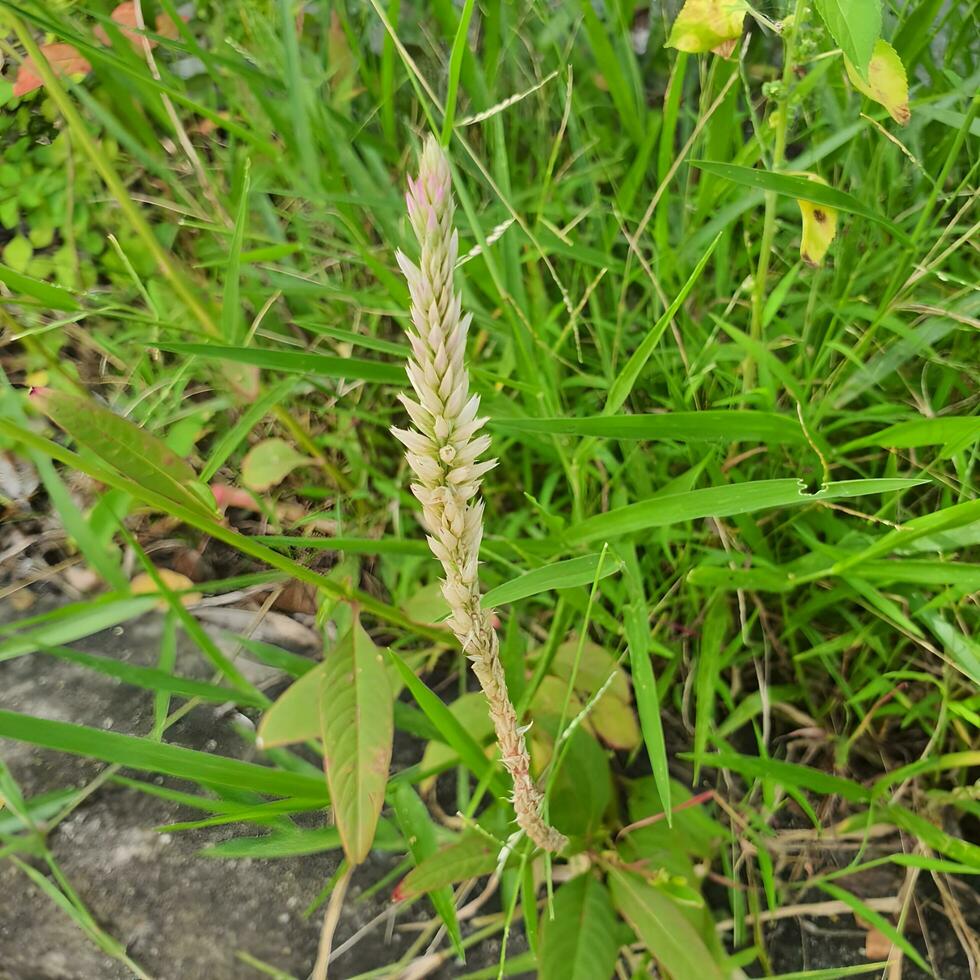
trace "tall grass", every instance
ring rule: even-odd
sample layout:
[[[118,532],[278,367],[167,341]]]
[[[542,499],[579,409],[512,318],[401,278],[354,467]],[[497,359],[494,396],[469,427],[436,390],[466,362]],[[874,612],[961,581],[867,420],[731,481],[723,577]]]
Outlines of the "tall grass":
[[[410,858],[399,896],[433,902],[431,931],[383,976],[407,967],[442,926],[447,959],[484,935],[457,913],[465,880],[490,874],[502,900],[485,927],[497,936],[523,930],[529,951],[505,965],[550,976],[610,976],[614,967],[686,977],[775,972],[765,924],[806,903],[849,909],[884,936],[909,969],[954,976],[906,926],[929,874],[970,964],[977,940],[956,907],[960,887],[980,866],[974,842],[980,655],[976,642],[980,505],[977,501],[977,62],[975,5],[911,1],[885,5],[882,31],[908,71],[910,121],[903,127],[853,85],[815,3],[793,3],[793,27],[778,38],[771,25],[791,12],[783,2],[750,16],[731,59],[665,47],[675,8],[655,5],[649,23],[628,4],[559,3],[211,4],[186,22],[166,0],[143,15],[167,14],[176,28],[148,53],[111,26],[111,4],[3,4],[10,65],[54,39],[75,46],[92,65],[86,78],[64,78],[38,60],[44,87],[5,107],[7,154],[45,174],[44,142],[65,149],[65,198],[48,245],[30,239],[28,194],[9,215],[3,259],[0,448],[34,463],[43,488],[29,504],[64,528],[58,558],[91,566],[109,591],[0,629],[0,660],[33,655],[40,674],[59,649],[147,611],[157,599],[130,594],[127,571],[145,553],[154,518],[165,513],[189,548],[215,538],[254,560],[184,590],[225,595],[241,581],[276,588],[289,576],[314,587],[319,615],[342,638],[356,608],[399,691],[394,727],[427,743],[419,763],[388,780],[376,842]],[[554,826],[572,841],[560,874],[525,841],[508,851],[513,811],[450,629],[402,460],[392,449],[412,299],[394,257],[412,238],[401,190],[428,132],[446,140],[459,207],[459,286],[468,312],[470,373],[500,463],[482,477],[495,516],[480,546],[481,578],[499,615],[500,662]],[[189,635],[216,674],[194,693],[170,666],[122,677],[159,698],[155,729],[123,736],[0,710],[0,734],[128,767],[130,786],[165,793],[139,772],[195,781],[194,805],[242,824],[215,856],[270,856],[339,847],[339,838],[294,822],[293,815],[327,805],[327,786],[303,766],[304,747],[268,751],[255,764],[169,745],[167,721],[219,695],[256,715],[268,706],[157,572],[169,627]],[[51,862],[44,837],[58,828],[3,770],[3,849],[28,839]],[[837,211],[838,234],[820,268],[802,260],[799,198]],[[46,886],[110,956],[128,955],[85,912],[84,897],[55,875]],[[898,904],[878,914],[854,874],[883,864],[896,871]],[[244,637],[247,652],[301,678],[311,665]],[[273,797],[285,829],[239,799],[241,790]],[[293,735],[322,748],[316,696],[310,710]],[[34,399],[57,427],[46,430],[24,392],[31,383],[53,390]],[[239,507],[220,516],[214,499],[233,490]],[[88,644],[90,669],[120,674]],[[284,470],[251,475],[270,452]],[[89,476],[87,496],[74,494],[73,471]],[[8,592],[37,588],[13,576]]]

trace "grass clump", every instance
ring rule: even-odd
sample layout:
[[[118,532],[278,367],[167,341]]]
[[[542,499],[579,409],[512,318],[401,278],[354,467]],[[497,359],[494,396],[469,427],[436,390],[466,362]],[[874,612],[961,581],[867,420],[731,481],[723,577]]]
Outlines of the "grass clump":
[[[54,135],[18,143],[12,162],[42,172],[61,156],[80,224],[54,200],[51,237],[24,226],[42,207],[0,215],[13,249],[3,263],[0,449],[8,552],[24,557],[2,587],[28,617],[0,632],[0,661],[35,657],[39,674],[63,658],[153,695],[153,727],[105,733],[94,716],[68,724],[0,704],[0,736],[104,761],[129,789],[168,794],[237,829],[208,852],[217,858],[345,853],[324,893],[329,940],[368,848],[400,857],[396,897],[433,911],[421,935],[373,964],[385,975],[451,961],[489,936],[505,939],[499,969],[602,978],[625,972],[691,977],[842,975],[851,952],[825,947],[815,966],[777,924],[795,916],[856,915],[863,946],[909,975],[968,976],[978,949],[967,884],[975,873],[978,567],[976,302],[977,72],[974,10],[963,4],[685,4],[676,18],[628,4],[343,5],[211,4],[185,22],[166,0],[141,9],[152,47],[116,28],[125,13],[107,4],[7,7],[8,108],[21,132],[26,106]],[[52,857],[48,835],[102,783],[51,801],[20,792],[15,767],[3,771],[2,854]],[[261,749],[239,728],[242,759],[170,743],[171,725],[223,698],[261,727]],[[152,665],[117,664],[85,639],[164,604],[161,650]],[[153,971],[101,928],[62,871],[42,886],[99,947],[141,976]],[[276,631],[251,632],[291,608],[316,626],[323,657],[299,658]],[[242,657],[270,664],[296,683],[260,688],[241,667]],[[230,655],[208,610],[233,600],[240,606]],[[185,676],[172,653],[179,634],[199,652],[207,677]],[[48,44],[73,46],[88,69],[65,73],[43,58]],[[73,600],[67,611],[30,610],[44,583]],[[469,889],[483,877],[495,901],[476,919]],[[16,73],[27,58],[41,84],[15,97]],[[390,430],[407,445],[422,520]],[[392,735],[416,754],[389,773]],[[157,584],[151,597],[130,587],[136,570]],[[421,147],[422,178],[400,194]],[[469,657],[492,706],[470,687]],[[494,516],[482,532],[481,482]],[[885,895],[867,887],[870,870],[885,876]],[[415,397],[398,401],[407,363]],[[299,976],[314,960],[274,965]],[[314,765],[327,755],[332,794]],[[438,581],[422,535],[443,566]],[[186,781],[160,788],[149,773]],[[932,941],[945,927],[953,952]]]

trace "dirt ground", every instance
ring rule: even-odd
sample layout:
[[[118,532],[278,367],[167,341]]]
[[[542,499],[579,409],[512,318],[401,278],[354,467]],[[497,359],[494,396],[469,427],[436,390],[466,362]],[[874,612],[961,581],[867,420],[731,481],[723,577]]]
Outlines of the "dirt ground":
[[[199,819],[204,814],[109,782],[98,789],[50,835],[49,845],[69,880],[104,929],[125,944],[130,956],[156,980],[253,980],[264,975],[237,957],[240,950],[300,979],[307,976],[316,954],[321,914],[305,919],[303,912],[338,865],[335,853],[274,860],[202,858],[202,847],[249,831],[237,826],[164,834],[154,828],[180,820]],[[0,860],[0,980],[129,980],[128,970],[102,954],[63,913],[12,862]],[[0,663],[0,708],[127,733],[145,733],[152,725],[152,696],[67,662],[37,654]],[[774,971],[843,967],[864,962],[864,932],[849,918],[839,921],[783,921],[770,932]],[[0,739],[0,754],[28,795],[88,783],[103,765]],[[215,705],[200,706],[167,732],[168,742],[238,758],[250,758],[250,746],[233,731],[228,713]],[[416,934],[398,929],[418,917],[411,909],[378,926],[336,961],[330,977],[341,980],[392,962]],[[80,649],[142,665],[152,665],[157,655],[161,617],[153,614],[77,643]],[[335,948],[390,907],[388,887],[364,901],[358,897],[393,866],[393,858],[376,856],[360,869],[352,883],[335,940]],[[970,980],[969,968],[948,925],[939,917],[930,924],[930,939],[943,967],[942,980]],[[454,977],[499,961],[499,942],[490,941],[473,950],[464,968],[450,961],[429,977]],[[178,651],[178,670],[186,676],[206,678],[210,672],[188,644]],[[406,765],[416,760],[418,747],[408,739],[396,749],[397,764]],[[907,978],[925,976],[909,967]],[[519,936],[511,952],[524,949]]]
[[[302,914],[339,864],[334,853],[273,860],[204,858],[200,848],[249,831],[240,825],[162,835],[153,828],[176,821],[199,819],[205,814],[123,787],[106,783],[94,793],[50,835],[50,847],[66,875],[102,927],[126,945],[129,955],[157,980],[249,980],[263,975],[236,957],[240,950],[297,977],[306,977],[315,958],[322,913],[307,919]],[[105,955],[11,862],[0,863],[0,980],[128,980],[129,972]],[[127,733],[144,733],[152,726],[152,695],[68,663],[38,654],[0,663],[0,708]],[[1,739],[0,753],[27,795],[87,784],[103,765]],[[197,708],[168,732],[167,740],[177,745],[248,759],[250,747],[232,731],[227,714],[212,704]],[[160,616],[152,614],[74,645],[82,649],[141,665],[152,666],[159,648]],[[362,902],[358,896],[392,867],[394,859],[384,855],[370,858],[352,880],[334,948],[390,906],[388,887]],[[387,930],[384,923],[337,960],[330,976],[343,979],[390,962],[409,945],[415,934]],[[208,671],[189,647],[179,649],[178,670],[186,676],[208,678]],[[467,971],[497,961],[500,944],[489,942],[468,958]],[[414,746],[401,746],[398,754],[402,765],[410,763]],[[396,926],[419,918],[413,910],[392,919]],[[432,976],[458,976],[458,967],[451,965]],[[173,786],[190,791],[191,785],[167,780]]]

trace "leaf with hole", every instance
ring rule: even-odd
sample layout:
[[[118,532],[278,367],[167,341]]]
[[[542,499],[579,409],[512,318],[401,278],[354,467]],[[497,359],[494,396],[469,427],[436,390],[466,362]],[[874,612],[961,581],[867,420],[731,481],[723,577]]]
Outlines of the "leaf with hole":
[[[797,506],[827,500],[846,499],[871,494],[901,491],[920,485],[926,481],[909,479],[852,480],[826,484],[818,493],[807,493],[799,480],[785,479],[759,481],[698,489],[684,493],[655,497],[588,518],[567,530],[564,535],[569,545],[610,538],[699,518],[732,516],[775,507]]]

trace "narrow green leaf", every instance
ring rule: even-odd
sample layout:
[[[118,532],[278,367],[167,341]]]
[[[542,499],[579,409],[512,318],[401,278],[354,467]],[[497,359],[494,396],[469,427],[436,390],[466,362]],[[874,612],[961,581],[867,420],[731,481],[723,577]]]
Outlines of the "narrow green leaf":
[[[509,794],[509,788],[501,773],[495,769],[493,762],[487,758],[482,748],[453,715],[445,703],[425,685],[398,655],[389,649],[388,655],[395,664],[404,682],[421,710],[437,729],[444,740],[457,754],[466,766],[480,779],[490,779],[493,792],[501,796]]]
[[[701,980],[724,980],[725,974],[712,955],[705,942],[681,910],[671,899],[636,875],[616,868],[610,870],[609,881],[614,904],[655,959],[662,965],[669,975],[678,979],[697,978]]]
[[[612,415],[577,418],[498,418],[491,421],[492,428],[520,433],[586,436],[624,440],[673,440],[681,442],[720,441],[726,442],[757,441],[772,444],[795,444],[805,442],[805,437],[797,420],[792,416],[756,411],[721,411],[710,410],[698,412],[674,412],[658,414]]]
[[[836,795],[853,802],[867,802],[872,795],[870,790],[853,781],[807,766],[754,756],[746,756],[731,752],[720,752],[703,756],[702,764],[710,768],[728,769],[750,778],[767,779],[792,787],[811,790],[828,796]]]
[[[939,416],[941,417],[917,419],[893,425],[872,434],[847,443],[840,449],[841,453],[871,446],[894,448],[916,448],[931,445],[942,445],[980,438],[980,418],[973,417]]]
[[[404,779],[394,783],[390,796],[395,815],[416,866],[437,852],[436,828],[424,804],[411,784]],[[445,926],[459,961],[466,960],[451,886],[447,885],[429,892],[429,898]]]
[[[672,825],[670,780],[665,740],[660,712],[659,697],[649,651],[650,627],[646,608],[631,603],[625,610],[625,623],[634,693],[645,745],[668,825]]]
[[[122,681],[127,684],[150,690],[167,692],[188,698],[199,698],[203,700],[220,703],[229,702],[256,707],[264,707],[268,700],[260,694],[223,687],[219,685],[177,676],[162,670],[135,665],[107,657],[98,656],[64,647],[43,647],[40,652],[56,658],[77,664]]]
[[[250,163],[246,158],[242,177],[235,223],[229,245],[228,257],[224,267],[224,284],[221,314],[221,330],[223,338],[230,344],[239,344],[243,339],[243,318],[239,300],[241,259],[248,213],[250,182]]]
[[[704,269],[722,237],[720,233],[714,239],[700,258],[691,274],[667,309],[657,321],[641,342],[610,386],[602,415],[611,415],[618,411],[629,396],[641,372],[669,324],[699,280]]]
[[[249,347],[245,348],[203,344],[173,343],[162,343],[157,345],[159,349],[173,353],[253,365],[272,371],[308,374],[320,377],[370,381],[395,385],[404,385],[405,379],[404,371],[401,366],[384,362],[294,351],[272,350]]]
[[[694,785],[698,782],[701,759],[707,747],[709,730],[714,730],[714,708],[715,690],[720,668],[720,658],[729,621],[729,612],[726,599],[723,594],[716,593],[711,599],[702,627],[695,681],[696,700],[694,744]]]
[[[513,602],[548,591],[589,585],[598,579],[602,579],[617,573],[621,566],[613,559],[596,554],[556,562],[527,572],[512,580],[490,590],[482,597],[483,608],[491,608]]]
[[[468,38],[469,26],[474,7],[474,0],[465,0],[456,31],[450,55],[448,84],[445,106],[445,113],[441,135],[441,142],[444,147],[449,145],[454,123],[459,82],[463,59],[468,49]]]
[[[723,517],[776,507],[795,506],[827,500],[844,499],[870,494],[900,491],[919,485],[927,481],[907,479],[855,480],[829,483],[816,493],[807,493],[801,480],[784,479],[761,481],[697,489],[686,493],[655,497],[586,519],[565,532],[565,539],[571,544],[611,538],[648,529],[706,517]]]
[[[904,243],[910,242],[908,236],[894,223],[851,195],[832,186],[800,176],[705,160],[692,160],[691,164],[707,173],[726,179],[736,184],[758,190],[768,191],[841,211],[858,215],[879,224]]]
[[[296,796],[308,799],[327,799],[326,787],[321,779],[297,773],[282,771],[259,765],[132,736],[0,710],[0,736],[75,755],[90,757],[140,770],[159,773],[212,786],[222,786],[275,796]]]
[[[883,818],[917,838],[929,847],[959,862],[980,870],[980,847],[976,844],[951,835],[929,820],[900,805],[890,805],[876,810]]]
[[[832,883],[818,883],[819,888],[849,907],[865,922],[876,928],[884,936],[901,949],[903,953],[930,976],[932,972],[924,959],[910,942],[883,916],[853,894]]]
[[[267,859],[303,856],[337,849],[340,845],[340,836],[335,826],[310,830],[279,831],[264,835],[234,837],[203,849],[198,852],[202,857],[227,859],[246,858]]]
[[[393,694],[381,653],[357,621],[326,657],[320,690],[320,712],[325,765],[335,819],[347,858],[352,865],[361,864],[369,854],[384,800],[393,743]]]
[[[554,914],[543,926],[539,956],[539,980],[607,980],[614,975],[619,943],[617,922],[607,888],[589,871],[559,887],[554,899]]]
[[[38,301],[47,308],[61,311],[72,312],[81,310],[82,306],[72,293],[59,286],[27,276],[0,263],[0,280],[16,294],[22,294]]]
[[[158,602],[158,597],[146,596],[121,598],[113,596],[106,596],[97,600],[72,604],[45,616],[9,624],[11,632],[15,627],[18,631],[0,643],[0,661],[32,653],[47,647],[58,647],[136,618],[151,609]]]

